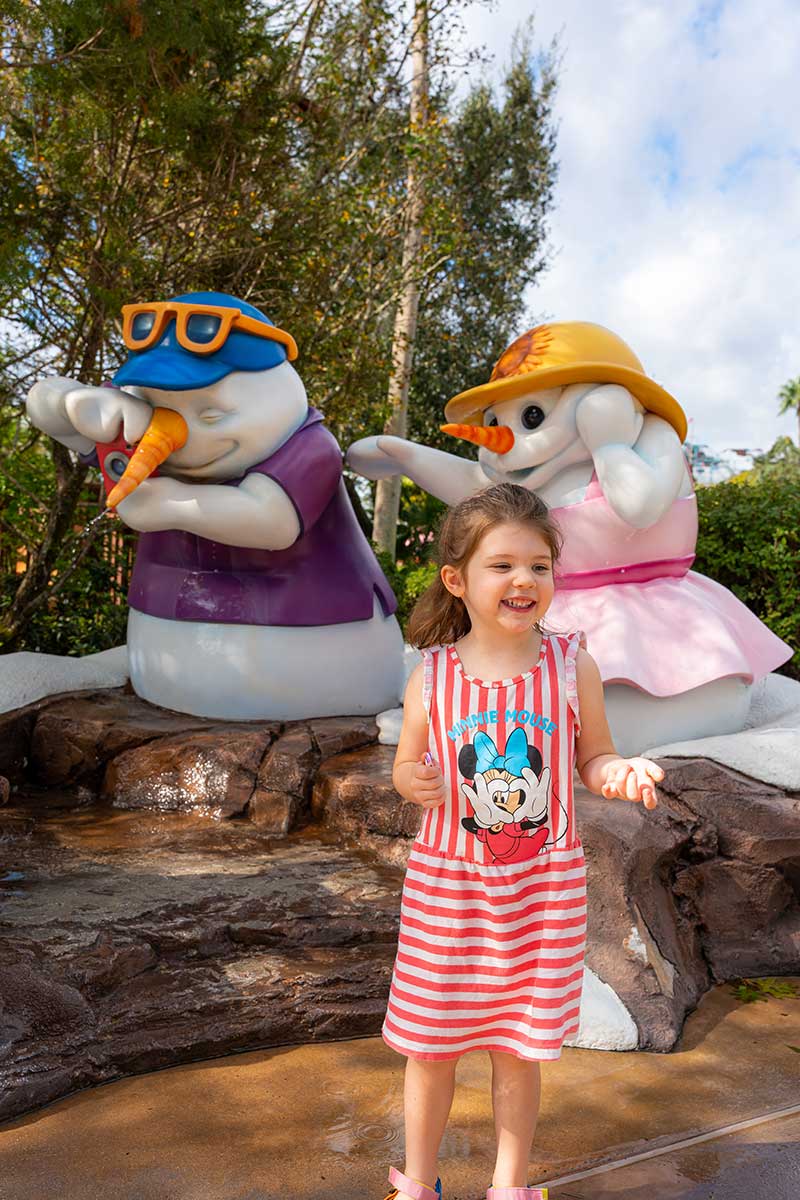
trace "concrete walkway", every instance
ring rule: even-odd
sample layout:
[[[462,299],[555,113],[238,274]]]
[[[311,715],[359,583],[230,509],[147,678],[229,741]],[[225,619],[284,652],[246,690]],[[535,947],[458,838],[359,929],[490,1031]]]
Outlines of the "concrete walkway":
[[[403,1165],[402,1084],[404,1060],[375,1038],[250,1053],[155,1073],[89,1090],[0,1128],[0,1197],[4,1200],[157,1200],[383,1200],[388,1164]],[[550,1185],[550,1200],[793,1200],[800,1195],[800,1052],[800,998],[740,1004],[725,985],[710,993],[688,1020],[680,1046],[670,1055],[566,1049],[560,1061],[543,1064],[543,1099],[529,1182]],[[489,1096],[489,1058],[476,1052],[460,1059],[455,1103],[442,1147],[440,1168],[446,1200],[481,1200],[491,1176],[494,1142]],[[727,1126],[773,1117],[726,1133]]]

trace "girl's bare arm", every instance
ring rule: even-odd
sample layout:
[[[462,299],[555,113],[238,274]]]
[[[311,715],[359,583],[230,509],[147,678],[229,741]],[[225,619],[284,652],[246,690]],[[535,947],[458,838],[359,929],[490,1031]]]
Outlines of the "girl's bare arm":
[[[655,808],[657,803],[655,783],[664,778],[664,772],[657,764],[646,758],[636,757],[629,759],[622,758],[615,749],[606,716],[602,680],[597,665],[587,651],[580,649],[576,661],[576,671],[581,733],[577,741],[577,765],[580,778],[590,791],[608,798],[618,798],[641,802],[649,809]]]
[[[423,702],[423,666],[419,663],[409,678],[404,698],[403,723],[397,748],[393,770],[393,782],[396,789],[404,799],[427,808],[443,803],[445,792],[444,778],[438,765],[425,765],[423,761],[428,745],[428,719]]]

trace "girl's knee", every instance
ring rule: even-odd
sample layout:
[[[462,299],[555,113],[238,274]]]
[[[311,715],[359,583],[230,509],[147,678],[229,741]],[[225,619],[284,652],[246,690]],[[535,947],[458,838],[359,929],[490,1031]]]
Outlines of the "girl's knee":
[[[501,1071],[524,1071],[537,1070],[540,1065],[539,1060],[524,1059],[510,1052],[503,1051],[489,1050],[493,1069]]]
[[[411,1055],[407,1056],[407,1065],[417,1069],[429,1071],[432,1074],[448,1074],[455,1071],[458,1060],[458,1056],[444,1059],[434,1059],[422,1058]]]

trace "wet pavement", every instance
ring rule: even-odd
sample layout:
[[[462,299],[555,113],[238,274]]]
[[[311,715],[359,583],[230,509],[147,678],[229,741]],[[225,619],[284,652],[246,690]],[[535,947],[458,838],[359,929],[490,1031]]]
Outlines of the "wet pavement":
[[[88,1090],[0,1128],[0,1197],[4,1200],[33,1200],[52,1195],[64,1200],[328,1200],[337,1197],[383,1200],[388,1164],[403,1165],[402,1081],[404,1060],[375,1037],[241,1054],[137,1077]],[[796,1200],[800,1188],[800,998],[780,998],[742,1005],[727,984],[709,993],[688,1020],[679,1047],[670,1054],[604,1052],[567,1048],[560,1060],[542,1065],[543,1095],[529,1182],[550,1185],[550,1200]],[[440,1168],[446,1200],[480,1200],[491,1177],[494,1141],[490,1104],[488,1055],[475,1052],[459,1060],[455,1102],[442,1146]],[[773,1117],[727,1133],[727,1127],[769,1116]]]
[[[568,1181],[550,1189],[553,1200],[634,1200],[646,1197],[658,1200],[662,1197],[677,1200],[793,1200],[800,1195],[800,1114],[799,1110],[792,1115],[766,1121],[753,1127],[615,1169],[593,1174],[579,1181]]]

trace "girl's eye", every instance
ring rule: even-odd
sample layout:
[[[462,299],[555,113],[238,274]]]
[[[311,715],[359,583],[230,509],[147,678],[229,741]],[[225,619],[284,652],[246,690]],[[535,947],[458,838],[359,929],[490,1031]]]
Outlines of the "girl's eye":
[[[545,418],[546,414],[538,405],[530,405],[524,409],[521,415],[521,421],[523,426],[527,429],[534,429],[541,425]]]
[[[536,564],[535,569],[536,571],[544,573],[549,573],[550,568],[543,564]]]

